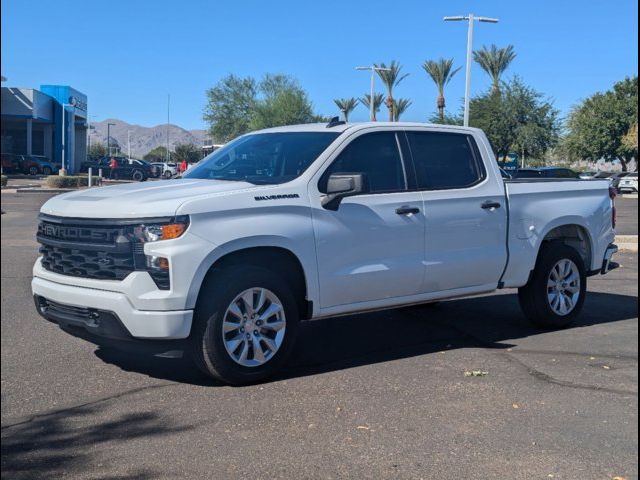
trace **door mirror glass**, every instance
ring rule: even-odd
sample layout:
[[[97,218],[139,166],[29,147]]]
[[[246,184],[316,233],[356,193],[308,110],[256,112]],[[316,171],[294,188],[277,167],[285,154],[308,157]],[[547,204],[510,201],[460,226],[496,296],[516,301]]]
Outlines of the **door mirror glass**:
[[[361,173],[349,174],[343,173],[331,174],[327,181],[326,194],[322,199],[321,203],[324,208],[330,210],[337,210],[342,199],[346,197],[365,193],[368,191],[366,175]]]

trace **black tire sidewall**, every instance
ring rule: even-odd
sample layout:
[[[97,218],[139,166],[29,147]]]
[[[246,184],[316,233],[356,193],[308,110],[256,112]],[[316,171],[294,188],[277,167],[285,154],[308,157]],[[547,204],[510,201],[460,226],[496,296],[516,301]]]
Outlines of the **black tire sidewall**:
[[[46,175],[51,175],[52,171],[50,167],[44,167],[43,170],[43,174]]]
[[[241,385],[259,382],[271,376],[278,371],[286,360],[294,345],[299,321],[299,314],[296,302],[289,286],[281,276],[264,268],[249,266],[235,266],[211,272],[204,284],[194,314],[194,322],[191,338],[192,355],[197,365],[207,374],[230,384]],[[255,287],[266,288],[275,294],[281,301],[285,310],[286,328],[284,339],[275,356],[263,365],[258,367],[245,367],[235,362],[226,351],[222,335],[222,324],[227,307],[237,295],[243,291]]]
[[[564,244],[554,242],[544,246],[530,282],[521,293],[521,303],[528,317],[535,325],[545,328],[562,328],[571,324],[581,312],[586,297],[587,281],[586,270],[583,259],[575,249]],[[548,289],[547,284],[551,270],[557,263],[564,259],[571,260],[577,267],[580,273],[580,293],[577,303],[571,313],[563,316],[556,313],[548,302]],[[529,298],[522,298],[523,295]]]
[[[142,182],[144,179],[144,175],[141,171],[137,170],[135,170],[132,175],[132,179],[136,181]]]

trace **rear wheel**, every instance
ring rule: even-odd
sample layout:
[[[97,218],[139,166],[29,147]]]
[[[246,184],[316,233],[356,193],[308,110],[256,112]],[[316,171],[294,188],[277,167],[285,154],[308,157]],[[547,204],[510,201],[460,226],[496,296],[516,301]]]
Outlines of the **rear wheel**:
[[[165,174],[163,174],[166,179],[170,179],[172,176],[172,175],[171,171],[168,170],[163,173]]]
[[[30,166],[32,167],[29,167],[28,172],[30,175],[37,175],[39,172],[38,167],[34,166]]]
[[[213,272],[204,285],[194,315],[194,322],[190,339],[190,353],[196,364],[205,374],[231,384],[242,385],[264,380],[278,371],[291,351],[296,336],[299,319],[299,315],[295,299],[288,284],[278,275],[264,268],[249,266],[236,266]]]
[[[543,246],[534,271],[527,285],[519,289],[519,299],[521,307],[526,316],[534,325],[546,328],[561,328],[570,325],[580,313],[585,300],[587,281],[586,272],[583,260],[576,250],[563,244],[555,242]]]
[[[132,175],[132,179],[135,181],[141,182],[142,181],[145,179],[144,176],[143,172],[139,170],[135,170]]]

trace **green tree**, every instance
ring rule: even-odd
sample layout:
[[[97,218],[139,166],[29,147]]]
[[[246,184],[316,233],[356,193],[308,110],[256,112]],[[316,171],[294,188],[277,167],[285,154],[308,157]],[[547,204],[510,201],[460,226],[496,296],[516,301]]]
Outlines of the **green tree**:
[[[602,93],[597,93],[586,99],[572,110],[567,123],[568,134],[565,140],[565,148],[573,158],[585,159],[595,161],[602,159],[608,161],[619,160],[624,171],[627,171],[629,162],[638,156],[637,143],[624,142],[624,139],[638,122],[638,76],[623,80],[615,84],[612,90]]]
[[[372,120],[377,122],[377,114],[380,110],[381,106],[384,101],[384,95],[380,93],[375,93],[373,100],[373,116]],[[361,98],[359,99],[362,104],[370,111],[370,94],[366,94]]]
[[[438,90],[437,107],[439,114],[440,123],[444,123],[445,117],[445,111],[446,103],[444,93],[445,86],[450,82],[453,77],[461,68],[453,69],[453,59],[446,59],[442,58],[436,61],[434,60],[426,60],[422,66],[426,73],[429,75],[436,85]]]
[[[163,162],[167,160],[167,150],[165,146],[158,146],[153,149],[143,156],[143,160],[151,162]],[[169,152],[169,161],[175,161],[175,155],[173,152]]]
[[[255,81],[252,77],[241,78],[231,74],[222,79],[212,88],[206,91],[207,101],[203,118],[210,126],[210,134],[216,142],[224,143],[249,131],[252,113],[257,101],[257,86]]]
[[[631,128],[627,134],[622,138],[622,143],[626,149],[634,153],[637,160],[638,146],[638,123],[635,123]]]
[[[389,121],[394,121],[395,116],[394,113],[393,90],[400,84],[402,80],[406,78],[409,74],[405,74],[401,75],[402,66],[394,60],[387,66],[385,63],[378,64],[374,64],[374,66],[386,70],[376,70],[376,72],[387,89],[387,97],[385,103],[389,111]]]
[[[348,122],[348,118],[351,113],[357,106],[359,102],[357,98],[353,97],[349,98],[334,99],[334,102],[340,111],[343,115],[345,122]]]
[[[439,113],[434,113],[431,117],[427,118],[429,123],[437,124],[450,125],[454,125],[463,126],[463,115],[447,114],[445,112],[444,118],[441,118]]]
[[[470,125],[484,130],[488,137],[498,158],[503,157],[509,153],[515,151],[524,156],[541,156],[549,149],[558,144],[560,127],[558,112],[548,100],[540,93],[525,85],[518,77],[510,82],[504,85],[502,95],[495,95],[493,90],[486,94],[472,99],[470,106]]]
[[[510,45],[504,48],[498,48],[495,44],[488,48],[484,45],[479,51],[473,51],[474,59],[480,66],[492,79],[492,93],[499,94],[501,90],[500,85],[502,76],[516,56],[513,45]]]
[[[94,161],[107,155],[107,149],[104,143],[93,143],[88,150],[87,154],[87,158]]]
[[[401,116],[408,108],[413,102],[409,99],[403,98],[394,99],[393,111],[395,116],[394,121],[398,122]]]
[[[199,161],[202,157],[202,151],[197,145],[190,143],[183,144],[176,144],[175,147],[174,157],[176,161],[181,162],[185,159],[189,163],[195,163]]]
[[[266,75],[259,85],[259,90],[261,97],[254,105],[250,114],[249,129],[254,130],[286,125],[312,123],[316,118],[313,111],[313,107],[306,92],[299,86],[298,82],[288,76],[282,75]]]

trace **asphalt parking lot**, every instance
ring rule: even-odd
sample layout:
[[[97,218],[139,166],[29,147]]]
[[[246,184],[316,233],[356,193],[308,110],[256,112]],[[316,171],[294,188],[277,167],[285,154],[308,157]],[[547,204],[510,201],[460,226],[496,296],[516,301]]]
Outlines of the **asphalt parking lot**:
[[[514,291],[428,306],[305,323],[292,360],[281,377],[260,385],[239,388],[220,385],[197,373],[186,360],[139,357],[101,349],[72,337],[36,315],[30,293],[31,268],[38,248],[34,238],[37,211],[47,195],[2,193],[1,282],[2,478],[150,479],[163,478],[430,479],[434,478],[587,479],[638,478],[638,255],[620,254],[621,268],[604,277],[591,278],[584,312],[576,326],[558,332],[532,329],[520,313]],[[637,202],[620,210],[635,212],[635,224],[620,217],[629,234],[637,234]],[[465,371],[486,371],[486,376],[466,377]]]

